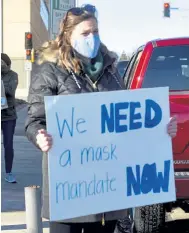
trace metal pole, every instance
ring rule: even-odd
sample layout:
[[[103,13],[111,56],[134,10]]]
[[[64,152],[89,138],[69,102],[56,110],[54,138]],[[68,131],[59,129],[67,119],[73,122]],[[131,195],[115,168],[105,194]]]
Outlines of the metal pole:
[[[38,186],[34,186],[30,187],[25,187],[25,203],[26,213],[26,217],[27,233],[42,233],[43,231],[42,221],[41,214],[41,188]]]
[[[29,90],[31,79],[31,71],[26,71],[26,75],[27,85],[27,89]]]
[[[26,71],[26,80],[27,84],[26,82],[27,94],[27,99],[28,101],[29,91],[31,80],[31,71]]]

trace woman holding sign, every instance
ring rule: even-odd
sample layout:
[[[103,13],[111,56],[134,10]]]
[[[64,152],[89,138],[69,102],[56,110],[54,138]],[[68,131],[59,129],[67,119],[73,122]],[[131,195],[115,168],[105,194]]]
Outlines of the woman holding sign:
[[[39,52],[39,71],[33,76],[29,93],[29,101],[28,118],[26,124],[26,133],[28,138],[39,148],[44,152],[43,161],[43,217],[49,218],[49,206],[48,201],[49,197],[48,188],[48,183],[47,156],[45,153],[49,151],[53,142],[52,137],[46,131],[46,122],[44,102],[44,96],[74,94],[95,92],[120,90],[125,89],[124,84],[114,66],[115,59],[104,45],[101,43],[99,33],[95,7],[90,5],[86,5],[80,8],[73,8],[68,11],[60,27],[60,31],[55,41],[46,42]],[[114,232],[117,219],[123,218],[128,215],[126,210],[122,210],[77,218],[69,220],[63,223],[51,223],[51,232],[76,233],[81,233],[83,228],[85,233],[109,233]],[[167,129],[171,137],[175,136],[177,129],[176,119],[171,119]]]

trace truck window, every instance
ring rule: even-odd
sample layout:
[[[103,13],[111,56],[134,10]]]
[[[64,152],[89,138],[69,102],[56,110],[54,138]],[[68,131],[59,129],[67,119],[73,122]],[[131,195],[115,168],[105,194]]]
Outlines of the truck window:
[[[142,86],[143,88],[156,87],[162,87],[169,86],[170,90],[189,90],[189,45],[184,45],[180,46],[173,46],[159,47],[155,48],[153,52],[147,69],[145,74],[144,79]]]
[[[126,87],[129,87],[133,79],[136,69],[137,66],[139,62],[140,58],[142,54],[142,51],[139,51],[138,53],[133,56],[135,57],[132,57],[132,59],[128,65],[128,69],[125,76],[125,81]]]
[[[117,68],[119,73],[121,77],[124,77],[125,72],[128,64],[129,62],[130,61],[122,60],[124,61],[119,61],[117,64]]]

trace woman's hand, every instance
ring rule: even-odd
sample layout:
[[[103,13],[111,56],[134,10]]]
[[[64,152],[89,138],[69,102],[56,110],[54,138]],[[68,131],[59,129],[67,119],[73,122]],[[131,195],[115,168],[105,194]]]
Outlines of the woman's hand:
[[[167,126],[167,132],[171,138],[174,138],[176,136],[177,132],[177,121],[176,117],[171,117],[169,122]]]
[[[40,148],[43,152],[47,152],[51,149],[52,145],[52,136],[48,134],[46,130],[42,129],[40,130],[39,130],[37,135],[36,137],[37,143]]]

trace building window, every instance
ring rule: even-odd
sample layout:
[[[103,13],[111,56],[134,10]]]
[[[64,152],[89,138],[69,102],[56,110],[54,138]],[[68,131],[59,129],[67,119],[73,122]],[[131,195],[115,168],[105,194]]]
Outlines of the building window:
[[[45,26],[47,29],[48,31],[49,27],[49,12],[45,2],[43,1],[45,0],[41,0],[40,3],[40,14]]]

